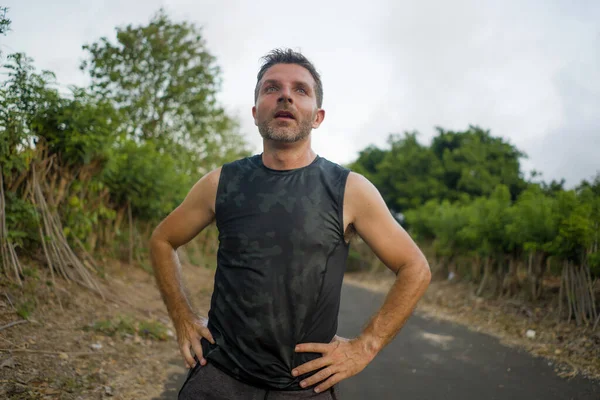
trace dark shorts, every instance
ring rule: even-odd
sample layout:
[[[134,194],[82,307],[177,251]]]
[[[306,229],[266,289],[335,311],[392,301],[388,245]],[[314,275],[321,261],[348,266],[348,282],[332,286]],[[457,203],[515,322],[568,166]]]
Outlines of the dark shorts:
[[[283,391],[267,390],[254,387],[241,382],[233,378],[220,370],[209,362],[206,366],[202,366],[198,363],[189,373],[185,382],[180,390],[178,400],[274,400],[303,399],[326,400],[338,400],[335,391],[335,386],[322,393],[315,393],[314,389],[310,389],[297,391]]]

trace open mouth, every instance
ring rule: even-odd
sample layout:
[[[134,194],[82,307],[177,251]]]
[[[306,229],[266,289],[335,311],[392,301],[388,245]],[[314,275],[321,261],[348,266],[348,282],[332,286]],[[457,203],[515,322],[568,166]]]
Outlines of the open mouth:
[[[274,118],[279,119],[289,119],[293,120],[295,119],[294,115],[290,112],[286,111],[279,111],[275,114]]]

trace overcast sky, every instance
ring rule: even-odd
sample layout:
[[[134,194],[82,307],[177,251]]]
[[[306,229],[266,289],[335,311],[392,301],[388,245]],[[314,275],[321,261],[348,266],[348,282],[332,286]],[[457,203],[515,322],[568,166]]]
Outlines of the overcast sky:
[[[409,1],[397,0],[343,1],[309,0],[290,2],[275,1],[209,0],[139,1],[12,0],[0,2],[9,8],[12,31],[0,40],[3,53],[21,51],[33,58],[37,67],[55,72],[61,85],[86,85],[86,76],[77,68],[84,56],[81,46],[105,36],[113,39],[116,26],[146,24],[161,5],[176,20],[186,19],[202,26],[209,50],[215,55],[222,70],[223,86],[219,101],[242,122],[242,129],[256,152],[260,152],[260,137],[251,117],[255,80],[261,57],[274,47],[291,47],[301,51],[314,62],[323,78],[325,121],[313,134],[313,147],[321,155],[341,164],[353,160],[359,151],[371,143],[383,147],[389,134],[418,130],[423,144],[429,143],[437,126],[454,130],[465,130],[470,125],[478,125],[507,140],[528,154],[529,158],[522,163],[524,173],[534,169],[542,172],[545,180],[565,178],[569,187],[600,172],[600,0],[522,1]]]

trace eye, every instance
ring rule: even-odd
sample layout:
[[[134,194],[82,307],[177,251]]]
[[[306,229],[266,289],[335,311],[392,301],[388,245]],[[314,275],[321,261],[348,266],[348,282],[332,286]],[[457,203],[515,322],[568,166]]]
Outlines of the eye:
[[[298,88],[297,90],[302,93],[305,94],[307,93],[305,89],[303,88]]]
[[[278,89],[277,88],[276,86],[268,86],[265,90],[265,92],[271,92]]]

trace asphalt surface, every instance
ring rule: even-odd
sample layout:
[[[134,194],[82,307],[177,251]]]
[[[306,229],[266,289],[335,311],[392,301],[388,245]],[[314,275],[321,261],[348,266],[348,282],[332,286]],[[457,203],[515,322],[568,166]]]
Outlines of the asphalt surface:
[[[568,380],[557,376],[552,365],[547,361],[534,357],[523,351],[503,346],[497,339],[448,322],[428,319],[413,315],[393,342],[380,352],[374,361],[359,374],[343,381],[338,386],[338,393],[341,400],[409,399],[414,400],[538,400],[600,400],[600,382],[595,382],[579,377]],[[357,336],[367,320],[383,302],[383,295],[349,285],[343,285],[338,334],[347,337]],[[163,395],[155,400],[175,399],[185,376],[183,368],[179,367],[182,372],[174,372],[166,383]],[[181,365],[180,360],[173,360],[172,365]]]

